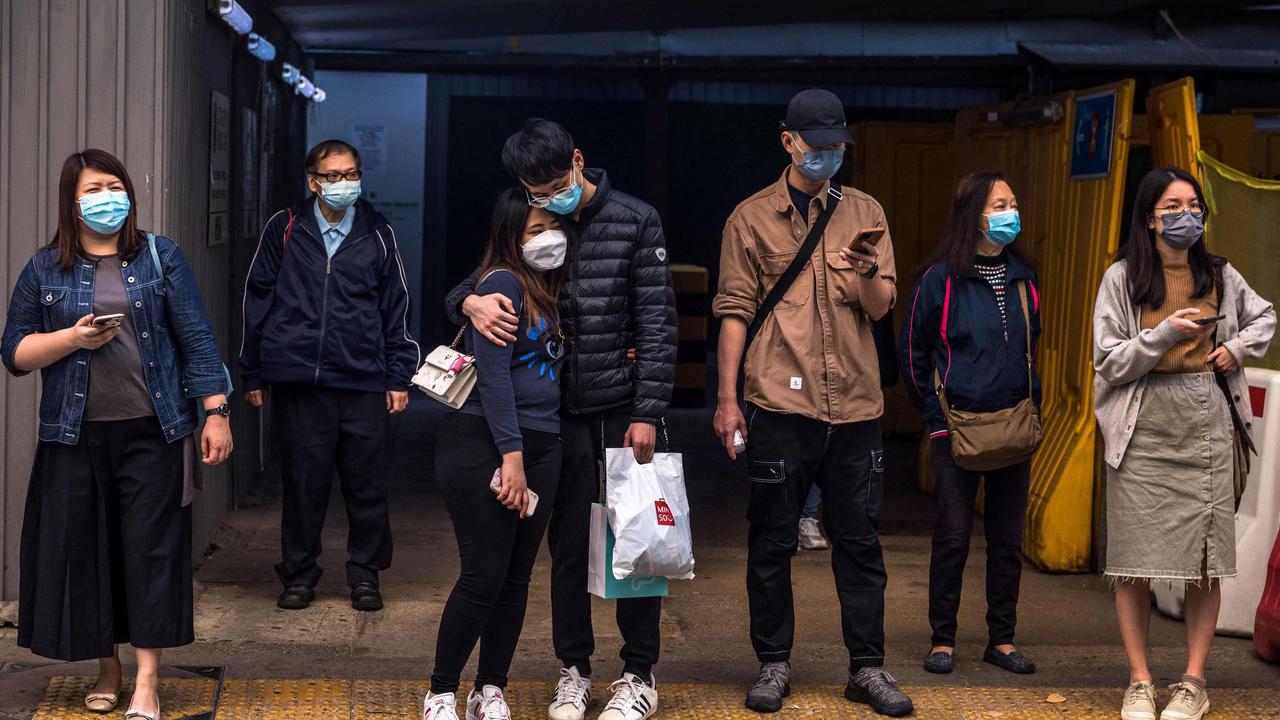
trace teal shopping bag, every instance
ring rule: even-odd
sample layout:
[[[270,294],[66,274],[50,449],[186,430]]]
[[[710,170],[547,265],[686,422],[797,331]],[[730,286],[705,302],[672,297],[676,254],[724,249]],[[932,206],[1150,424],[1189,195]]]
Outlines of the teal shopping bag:
[[[605,599],[615,599],[645,597],[664,597],[668,595],[668,579],[664,577],[633,576],[620,580],[613,575],[612,566],[615,539],[609,524],[605,505],[594,502],[591,507],[591,522],[588,579],[588,588],[590,593]]]

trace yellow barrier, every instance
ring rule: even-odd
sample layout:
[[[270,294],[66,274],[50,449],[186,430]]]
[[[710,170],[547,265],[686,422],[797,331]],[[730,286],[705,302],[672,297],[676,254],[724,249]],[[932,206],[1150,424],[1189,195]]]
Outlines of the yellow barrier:
[[[892,236],[897,274],[898,302],[894,312],[895,335],[901,328],[917,272],[934,250],[942,232],[954,187],[954,162],[951,147],[954,137],[954,124],[945,123],[873,122],[856,124],[852,130],[855,141],[850,183],[856,188],[871,195],[883,206]],[[923,429],[922,416],[909,402],[904,383],[885,389],[885,412],[880,420],[885,434],[916,434]],[[922,474],[921,488],[931,492],[933,479]]]
[[[1185,77],[1176,81],[1151,89],[1146,100],[1153,167],[1171,166],[1180,168],[1198,176],[1200,171],[1195,159],[1200,147],[1199,119],[1196,110],[1193,78]]]
[[[1275,246],[1277,229],[1280,225],[1280,182],[1259,179],[1225,165],[1201,150],[1196,156],[1202,168],[1205,190],[1210,208],[1205,242],[1213,253],[1224,255],[1262,297],[1273,302],[1280,301],[1280,255]],[[1261,362],[1249,362],[1250,366],[1280,370],[1280,344],[1274,343],[1269,353]]]
[[[1043,334],[1037,362],[1044,386],[1043,417],[1046,439],[1034,462],[1024,552],[1040,568],[1056,571],[1088,571],[1091,561],[1095,487],[1096,426],[1092,405],[1092,307],[1098,285],[1115,252],[1120,231],[1135,82],[1128,80],[1103,87],[1061,94],[1038,101],[1061,103],[1066,117],[1060,122],[1010,127],[988,120],[989,114],[1013,109],[1014,105],[964,109],[957,117],[957,172],[964,173],[995,169],[1004,172],[1018,198],[1024,226],[1019,242],[1035,257],[1041,284]],[[1070,179],[1070,149],[1076,97],[1114,90],[1116,94],[1115,127],[1108,177],[1081,181]]]

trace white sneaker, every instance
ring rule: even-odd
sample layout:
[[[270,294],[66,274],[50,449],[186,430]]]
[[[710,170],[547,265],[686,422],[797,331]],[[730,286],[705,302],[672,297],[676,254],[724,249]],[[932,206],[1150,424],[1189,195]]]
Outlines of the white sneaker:
[[[472,690],[468,697],[466,716],[466,720],[512,720],[510,708],[506,703],[502,688],[491,685],[484,685],[479,692]]]
[[[548,709],[548,720],[583,720],[586,711],[590,703],[592,683],[590,679],[582,677],[576,667],[561,668],[555,696]]]
[[[799,521],[799,545],[802,549],[811,550],[820,550],[829,548],[829,544],[822,534],[817,518],[802,517]]]
[[[422,720],[458,720],[456,709],[456,693],[444,693],[439,695],[429,696],[424,699]]]
[[[655,714],[657,707],[657,690],[632,673],[625,673],[623,677],[610,686],[613,695],[598,720],[644,720]]]

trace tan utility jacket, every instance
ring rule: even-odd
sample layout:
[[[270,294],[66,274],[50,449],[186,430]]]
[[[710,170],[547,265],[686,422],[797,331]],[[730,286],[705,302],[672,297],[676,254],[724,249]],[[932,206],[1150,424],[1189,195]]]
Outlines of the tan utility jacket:
[[[863,228],[888,227],[882,207],[871,196],[851,188],[840,188],[843,195],[811,260],[761,328],[746,356],[744,400],[767,410],[800,415],[835,425],[878,418],[883,412],[879,366],[872,334],[872,319],[861,310],[858,297],[861,280],[855,268],[838,255]],[[803,244],[810,223],[826,208],[829,183],[824,184],[808,209],[808,224],[792,205],[785,171],[778,181],[743,201],[728,219],[723,233],[719,283],[712,310],[717,318],[735,317],[750,325],[760,304]],[[875,280],[895,288],[895,267],[892,240],[887,231],[877,245],[879,273]]]

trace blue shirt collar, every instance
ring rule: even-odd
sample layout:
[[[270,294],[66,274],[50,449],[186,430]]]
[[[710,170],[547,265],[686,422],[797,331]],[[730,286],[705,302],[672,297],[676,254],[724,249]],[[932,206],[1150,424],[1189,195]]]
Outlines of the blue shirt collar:
[[[335,229],[340,233],[341,239],[345,239],[349,235],[353,225],[356,212],[356,207],[354,204],[348,207],[339,223],[335,225],[330,223],[324,215],[320,206],[321,201],[317,198],[313,208],[318,226],[323,237],[328,235],[330,229]]]

